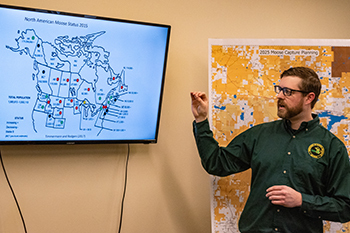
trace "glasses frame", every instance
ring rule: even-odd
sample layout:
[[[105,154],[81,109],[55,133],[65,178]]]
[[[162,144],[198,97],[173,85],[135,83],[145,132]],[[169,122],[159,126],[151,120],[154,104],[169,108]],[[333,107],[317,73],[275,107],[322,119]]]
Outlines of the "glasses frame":
[[[275,90],[276,94],[278,94],[282,91],[284,96],[292,96],[293,94],[293,92],[298,92],[307,94],[311,92],[309,92],[300,90],[297,90],[285,87],[282,87],[278,85],[275,85],[274,88],[274,92]],[[279,91],[276,90],[279,89]]]

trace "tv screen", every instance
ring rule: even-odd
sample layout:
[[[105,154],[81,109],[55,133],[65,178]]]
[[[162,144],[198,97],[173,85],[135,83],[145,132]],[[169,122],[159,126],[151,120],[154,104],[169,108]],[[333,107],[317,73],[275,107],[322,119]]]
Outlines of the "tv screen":
[[[157,139],[170,32],[171,27],[167,25],[61,12],[4,5],[0,5],[1,36],[0,41],[0,144],[42,144],[109,143],[156,143]]]

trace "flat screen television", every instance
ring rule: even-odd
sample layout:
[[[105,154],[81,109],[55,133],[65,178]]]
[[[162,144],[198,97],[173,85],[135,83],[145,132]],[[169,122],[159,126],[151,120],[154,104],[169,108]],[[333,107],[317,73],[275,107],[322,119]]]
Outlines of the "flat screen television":
[[[91,143],[153,143],[157,142],[170,33],[171,27],[168,25],[62,12],[5,5],[0,5],[0,22],[1,27],[0,52],[0,145],[29,144],[68,144]]]

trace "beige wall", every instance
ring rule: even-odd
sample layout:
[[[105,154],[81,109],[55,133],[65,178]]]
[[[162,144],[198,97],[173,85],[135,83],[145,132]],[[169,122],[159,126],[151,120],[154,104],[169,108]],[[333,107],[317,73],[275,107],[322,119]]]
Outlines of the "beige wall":
[[[73,0],[0,0],[0,3],[42,8],[79,13],[170,24],[172,28],[171,40],[158,144],[146,145],[131,145],[128,182],[122,231],[128,233],[152,233],[156,232],[179,233],[207,233],[211,232],[210,221],[209,176],[202,170],[192,135],[189,93],[193,89],[207,91],[208,85],[207,76],[208,38],[285,38],[350,39],[350,0],[297,0],[293,1],[269,0],[160,0],[99,0],[95,1]],[[72,146],[2,146],[1,150],[8,174],[22,209],[29,233],[116,233],[118,228],[120,204],[123,184],[124,165],[127,152],[127,145],[74,145]],[[20,218],[4,175],[0,171],[0,233],[23,232]]]

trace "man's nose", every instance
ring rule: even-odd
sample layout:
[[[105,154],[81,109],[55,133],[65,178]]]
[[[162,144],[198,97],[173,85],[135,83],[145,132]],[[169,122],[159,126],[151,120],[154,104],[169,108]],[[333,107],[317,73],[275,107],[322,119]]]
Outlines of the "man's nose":
[[[283,91],[280,91],[277,95],[276,97],[279,99],[281,99],[285,97],[283,93]]]

